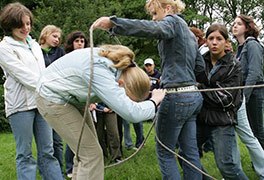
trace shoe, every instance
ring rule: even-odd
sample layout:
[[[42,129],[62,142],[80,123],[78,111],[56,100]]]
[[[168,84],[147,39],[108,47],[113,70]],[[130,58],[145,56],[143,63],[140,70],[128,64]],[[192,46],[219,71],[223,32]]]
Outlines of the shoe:
[[[136,147],[131,148],[136,151],[139,149]]]
[[[113,161],[116,163],[118,163],[122,161],[121,158],[117,158]]]
[[[67,178],[70,178],[71,180],[72,176],[72,173],[68,174],[67,173]]]

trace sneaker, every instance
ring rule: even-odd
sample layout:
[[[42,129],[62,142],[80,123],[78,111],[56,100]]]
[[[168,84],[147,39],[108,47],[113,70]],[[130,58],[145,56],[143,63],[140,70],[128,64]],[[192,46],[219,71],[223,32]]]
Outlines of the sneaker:
[[[136,151],[139,149],[136,147],[131,148]]]
[[[71,180],[72,176],[72,173],[68,174],[67,173],[67,178],[70,178]]]
[[[113,161],[116,163],[118,163],[122,161],[121,158],[117,158]]]

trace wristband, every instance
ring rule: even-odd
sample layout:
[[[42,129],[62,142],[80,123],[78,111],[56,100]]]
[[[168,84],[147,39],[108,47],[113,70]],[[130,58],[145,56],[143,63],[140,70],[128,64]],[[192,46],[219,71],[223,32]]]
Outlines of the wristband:
[[[148,100],[152,102],[153,102],[153,103],[155,107],[155,114],[157,111],[157,105],[154,100],[150,99]]]

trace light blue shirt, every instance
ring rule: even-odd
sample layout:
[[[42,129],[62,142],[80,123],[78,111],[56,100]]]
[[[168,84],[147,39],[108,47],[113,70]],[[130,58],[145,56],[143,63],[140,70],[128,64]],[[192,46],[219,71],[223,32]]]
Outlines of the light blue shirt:
[[[42,72],[42,74],[37,85],[36,91],[44,98],[52,102],[60,104],[70,103],[76,105],[85,105],[88,94],[88,89],[91,69],[90,62],[90,48],[86,48],[84,49],[76,50],[58,59]],[[94,48],[93,76],[91,89],[91,97],[90,102],[95,102],[99,100],[103,101],[108,107],[125,119],[132,122],[138,122],[153,118],[155,114],[155,109],[154,105],[151,101],[137,102],[132,101],[126,94],[124,88],[118,86],[118,81],[121,71],[113,67],[113,62],[107,58],[98,56],[99,48]]]

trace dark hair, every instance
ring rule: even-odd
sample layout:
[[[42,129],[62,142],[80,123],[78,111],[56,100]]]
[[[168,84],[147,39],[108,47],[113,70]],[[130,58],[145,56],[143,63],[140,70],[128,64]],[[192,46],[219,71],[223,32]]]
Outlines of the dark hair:
[[[79,38],[83,38],[85,42],[84,45],[84,47],[87,47],[88,46],[88,42],[83,32],[79,31],[75,31],[73,32],[68,35],[64,44],[64,48],[66,53],[68,53],[74,50],[73,43],[75,39]]]
[[[243,21],[243,22],[247,30],[245,33],[245,39],[250,36],[252,36],[256,38],[259,36],[259,30],[256,24],[255,23],[253,18],[249,16],[243,15],[245,14],[241,14],[236,17],[239,18]]]
[[[10,3],[5,6],[2,10],[0,16],[0,25],[6,35],[12,35],[12,30],[16,28],[20,28],[23,26],[23,22],[22,19],[25,15],[28,16],[29,15],[31,27],[33,23],[33,16],[30,10],[19,2],[15,2],[17,3]]]
[[[207,29],[207,31],[205,37],[208,38],[208,36],[212,33],[216,31],[220,31],[219,32],[225,39],[225,40],[229,39],[228,31],[226,27],[224,25],[217,23],[213,24]]]
[[[198,39],[198,43],[199,47],[203,45],[206,41],[204,37],[204,33],[201,29],[194,27],[190,27],[190,29]]]

